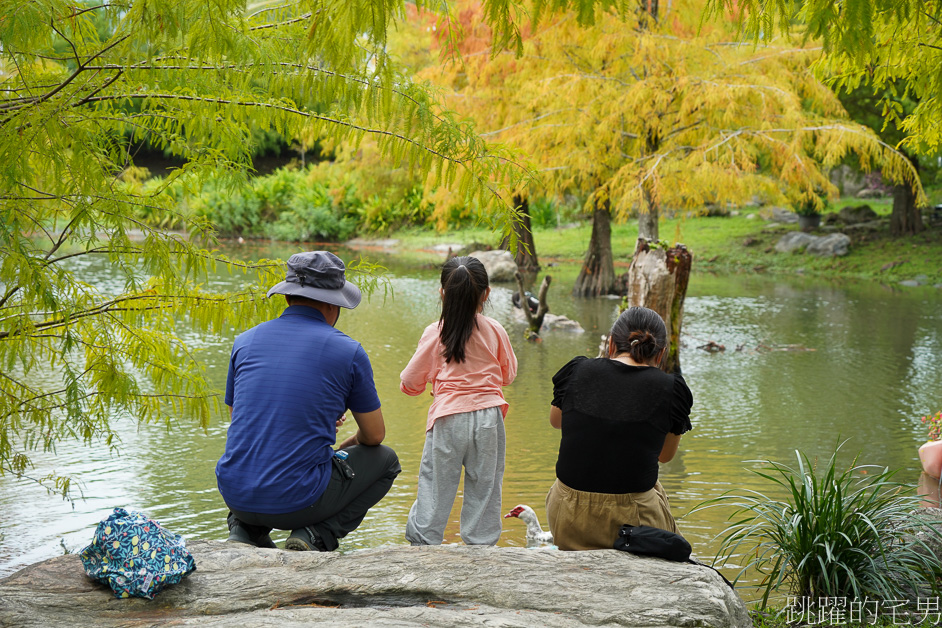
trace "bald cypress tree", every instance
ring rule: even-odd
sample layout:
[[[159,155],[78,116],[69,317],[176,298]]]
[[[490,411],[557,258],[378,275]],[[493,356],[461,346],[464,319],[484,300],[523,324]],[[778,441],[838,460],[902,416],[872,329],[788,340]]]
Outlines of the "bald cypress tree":
[[[664,209],[696,213],[708,205],[744,204],[757,195],[772,203],[820,202],[820,194],[837,194],[826,175],[829,168],[852,157],[863,170],[882,166],[885,176],[922,194],[914,168],[902,154],[867,127],[851,120],[834,93],[811,72],[821,50],[778,39],[756,46],[740,42],[738,18],[726,15],[701,23],[706,0],[681,0],[670,3],[637,2],[629,15],[601,14],[591,26],[582,25],[574,13],[555,14],[522,35],[522,52],[519,56],[488,47],[488,25],[475,17],[475,2],[466,3],[464,33],[477,47],[443,73],[437,66],[422,75],[445,86],[446,102],[457,111],[473,118],[486,139],[519,149],[539,178],[537,185],[554,194],[576,194],[585,199],[585,212],[593,217],[593,234],[574,293],[585,296],[603,294],[615,290],[607,219],[639,218],[641,235],[652,240],[659,239],[658,219]]]
[[[397,69],[386,53],[387,33],[404,14],[405,3],[368,0],[263,2],[184,0],[97,2],[9,0],[0,4],[0,363],[0,472],[26,473],[36,450],[52,450],[62,438],[117,445],[114,416],[165,422],[182,415],[206,423],[217,399],[197,353],[176,326],[183,318],[196,333],[228,332],[252,324],[275,313],[261,290],[284,274],[281,261],[246,264],[213,252],[214,230],[203,219],[179,210],[177,193],[212,180],[220,187],[243,185],[251,169],[252,129],[352,143],[371,136],[391,164],[403,165],[462,190],[468,202],[506,208],[498,183],[516,178],[517,168],[442,107],[430,89]],[[184,163],[157,186],[133,185],[136,147],[147,143]],[[203,283],[205,273],[220,265],[251,273],[248,289],[231,294],[208,290]],[[512,48],[520,30],[507,0],[493,0],[488,9],[499,38]],[[60,475],[45,480],[50,489],[68,491],[70,478]],[[87,279],[91,268],[108,278],[98,286]],[[153,228],[153,224],[179,224],[182,233]]]

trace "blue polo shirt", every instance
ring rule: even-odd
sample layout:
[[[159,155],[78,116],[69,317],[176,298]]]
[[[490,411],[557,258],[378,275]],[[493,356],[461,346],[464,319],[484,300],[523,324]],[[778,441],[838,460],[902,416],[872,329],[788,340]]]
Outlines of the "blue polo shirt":
[[[369,359],[359,343],[328,324],[319,310],[303,305],[288,306],[279,318],[261,324],[239,335],[235,340],[229,365],[225,401],[232,409],[232,420],[227,433],[225,452],[216,467],[218,489],[229,506],[240,511],[274,514],[294,512],[317,502],[330,480],[332,448],[336,441],[336,421],[347,409],[361,413],[374,411],[380,407]]]

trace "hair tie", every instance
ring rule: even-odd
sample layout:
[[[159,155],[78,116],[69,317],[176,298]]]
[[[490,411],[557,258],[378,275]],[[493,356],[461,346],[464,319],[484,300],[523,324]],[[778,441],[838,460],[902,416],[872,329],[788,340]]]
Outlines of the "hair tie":
[[[638,339],[635,339],[631,341],[630,345],[632,346],[636,345],[639,341]]]

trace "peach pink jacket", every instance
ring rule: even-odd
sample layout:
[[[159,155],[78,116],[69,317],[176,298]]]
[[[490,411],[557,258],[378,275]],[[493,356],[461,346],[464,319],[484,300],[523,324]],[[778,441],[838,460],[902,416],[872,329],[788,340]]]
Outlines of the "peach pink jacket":
[[[506,332],[496,320],[481,314],[476,314],[476,326],[467,343],[465,350],[466,360],[461,363],[454,362],[446,363],[442,355],[443,347],[439,337],[439,322],[432,323],[424,331],[415,353],[407,366],[400,375],[402,392],[412,396],[420,395],[425,391],[427,383],[431,383],[434,400],[429,410],[426,431],[432,429],[435,420],[444,416],[499,406],[506,417],[508,406],[500,388],[510,384],[516,377],[517,361]]]

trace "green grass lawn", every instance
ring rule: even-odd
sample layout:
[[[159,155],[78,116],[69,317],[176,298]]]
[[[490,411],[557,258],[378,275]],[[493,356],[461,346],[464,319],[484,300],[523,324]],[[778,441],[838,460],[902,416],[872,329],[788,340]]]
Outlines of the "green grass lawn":
[[[917,236],[895,238],[890,236],[888,220],[884,219],[879,229],[864,231],[837,229],[851,237],[849,253],[845,257],[821,258],[803,253],[780,254],[774,250],[775,243],[789,231],[798,231],[797,224],[783,225],[766,221],[757,210],[745,210],[736,216],[698,216],[661,219],[660,228],[661,239],[685,244],[694,256],[695,269],[718,272],[760,272],[840,277],[875,280],[890,284],[919,277],[921,283],[931,285],[942,284],[942,226],[935,225]],[[591,226],[587,220],[570,226],[534,229],[534,240],[541,265],[558,264],[562,273],[577,273],[590,237]],[[403,247],[418,250],[445,243],[497,245],[498,236],[481,226],[440,233],[429,230],[407,230],[393,234]],[[637,221],[613,225],[612,242],[616,266],[628,266],[637,238]],[[891,200],[862,201],[855,199],[842,199],[829,208],[833,213],[845,206],[866,203],[883,217],[888,217],[891,207]],[[823,228],[812,233],[818,235],[831,233]]]

